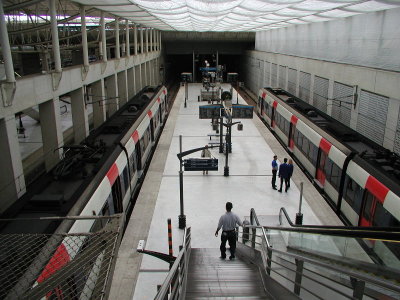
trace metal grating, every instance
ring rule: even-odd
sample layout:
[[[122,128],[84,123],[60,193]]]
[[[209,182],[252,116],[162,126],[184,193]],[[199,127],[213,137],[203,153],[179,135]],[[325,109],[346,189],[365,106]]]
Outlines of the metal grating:
[[[332,117],[344,124],[350,127],[351,113],[351,109],[353,104],[354,96],[354,87],[337,82],[334,82],[333,92],[332,107]]]
[[[271,85],[270,81],[271,79],[271,63],[267,61],[265,63],[265,82],[263,87],[266,87]]]
[[[274,88],[278,87],[277,86],[277,64],[272,63],[271,74],[271,86]]]
[[[286,76],[287,78],[286,73],[286,68],[288,67],[279,65],[279,87],[283,89],[286,89],[286,80],[287,82]]]
[[[16,233],[0,235],[1,270],[0,277],[0,299],[105,299],[112,276],[112,269],[120,240],[122,215],[116,215],[111,217],[77,217],[75,222],[86,222],[81,227],[97,228],[97,232],[44,234],[25,234]],[[35,219],[35,222],[42,222],[46,219],[73,220],[74,216],[66,218],[47,218]]]
[[[310,102],[311,75],[310,73],[302,72],[301,70],[300,74],[299,83],[299,98],[306,102]]]
[[[394,144],[394,148],[393,151],[398,154],[400,155],[400,110],[399,112],[397,126],[396,131]]]
[[[327,103],[328,95],[329,81],[328,79],[317,76],[315,76],[314,81],[313,105],[318,109],[324,112],[327,112]]]
[[[294,95],[296,94],[297,80],[297,70],[295,69],[289,68],[288,71],[288,89],[289,93],[293,94]]]
[[[389,98],[367,91],[361,90],[359,104],[359,112],[357,126],[357,131],[378,144],[383,146],[389,102]]]

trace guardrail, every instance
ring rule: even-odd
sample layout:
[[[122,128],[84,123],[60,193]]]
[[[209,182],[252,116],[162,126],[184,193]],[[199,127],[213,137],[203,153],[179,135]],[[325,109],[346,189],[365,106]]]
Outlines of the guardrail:
[[[191,227],[185,228],[183,241],[182,248],[179,253],[166,278],[163,284],[160,288],[154,300],[179,299],[184,299],[185,297],[186,286],[188,265],[190,256],[191,248]]]
[[[286,228],[261,226],[255,210],[251,208],[250,217],[250,225],[244,227],[242,235],[243,244],[259,251],[262,259],[262,266],[259,266],[264,275],[278,282],[290,290],[296,295],[304,299],[361,299],[365,296],[376,298],[400,299],[400,286],[398,280],[400,272],[393,268],[387,268],[380,266],[376,268],[381,277],[374,276],[371,272],[371,268],[366,268],[367,263],[355,259],[343,258],[343,265],[340,256],[330,255],[321,252],[308,250],[303,244],[314,236],[322,236],[333,244],[338,237],[340,229],[336,228],[319,230],[315,228]],[[281,236],[281,240],[294,240],[296,246],[291,247],[286,245],[280,249],[273,248],[274,243],[278,240],[277,236]],[[352,241],[362,230],[355,230],[354,237],[344,237]],[[337,235],[332,237],[330,233],[337,231]],[[381,232],[370,232],[369,234],[381,234]],[[316,247],[320,246],[317,239]],[[315,234],[318,230],[321,233]],[[342,230],[342,234],[346,231]]]

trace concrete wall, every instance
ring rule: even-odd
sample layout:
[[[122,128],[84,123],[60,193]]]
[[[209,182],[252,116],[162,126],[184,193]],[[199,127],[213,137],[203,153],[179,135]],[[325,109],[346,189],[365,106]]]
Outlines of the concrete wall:
[[[382,145],[387,148],[400,154],[398,145],[400,140],[399,116],[400,102],[400,73],[378,69],[325,61],[275,53],[258,51],[247,51],[243,63],[243,69],[245,77],[245,83],[253,92],[258,94],[258,90],[264,86],[270,86],[271,82],[271,72],[272,64],[278,65],[277,79],[278,87],[287,88],[287,75],[284,86],[280,86],[280,70],[296,69],[297,75],[297,79],[295,85],[296,96],[298,96],[299,88],[299,75],[300,71],[312,74],[310,86],[311,95],[309,103],[313,104],[314,77],[318,76],[329,79],[329,98],[333,99],[333,85],[335,81],[346,85],[353,86],[356,93],[360,94],[360,91],[368,91],[389,98],[385,128],[384,137]],[[359,111],[359,100],[355,106],[351,104],[351,116],[350,127],[357,130]],[[279,68],[279,66],[284,66],[287,68]],[[332,111],[328,109],[328,115]]]

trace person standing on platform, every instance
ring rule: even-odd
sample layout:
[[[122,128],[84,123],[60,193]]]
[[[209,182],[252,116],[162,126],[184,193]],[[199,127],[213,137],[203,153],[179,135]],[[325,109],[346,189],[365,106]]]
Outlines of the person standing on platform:
[[[228,241],[230,248],[230,252],[231,254],[229,258],[231,260],[235,259],[236,241],[236,225],[243,226],[243,224],[239,217],[231,211],[233,206],[231,202],[226,202],[226,213],[220,217],[217,229],[215,233],[216,238],[220,229],[222,228],[221,241],[220,249],[221,253],[221,258],[224,259],[226,258],[226,242]]]
[[[287,185],[286,192],[290,187],[290,181],[293,174],[294,167],[293,165],[293,161],[294,160],[290,159],[288,161],[289,177]]]
[[[287,163],[287,158],[284,158],[284,163],[279,166],[279,172],[278,176],[280,177],[280,188],[278,191],[278,192],[282,192],[283,181],[284,183],[285,181],[285,192],[287,192],[288,186],[288,182],[290,177],[289,174],[290,174],[289,167]]]
[[[272,178],[271,185],[272,183],[272,188],[276,190],[277,189],[276,186],[276,179],[278,168],[277,157],[278,156],[274,155],[272,163]]]
[[[207,148],[205,149],[203,149],[201,153],[201,157],[206,158],[211,158],[211,153],[209,149],[208,150],[208,145],[204,146]],[[203,175],[206,174],[208,175],[208,170],[203,170]]]

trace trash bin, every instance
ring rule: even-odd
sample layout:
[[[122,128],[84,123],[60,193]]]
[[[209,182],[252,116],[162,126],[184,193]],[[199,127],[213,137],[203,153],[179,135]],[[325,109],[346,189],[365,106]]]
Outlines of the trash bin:
[[[250,222],[248,220],[244,220],[243,223],[243,228],[242,243],[245,244],[249,241],[249,230],[250,228],[245,226],[250,225]]]

